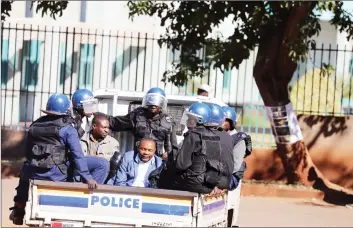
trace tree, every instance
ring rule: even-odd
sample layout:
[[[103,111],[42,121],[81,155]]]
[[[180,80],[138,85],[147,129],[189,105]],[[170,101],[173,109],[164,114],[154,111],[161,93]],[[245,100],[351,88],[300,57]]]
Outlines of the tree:
[[[48,13],[48,9],[50,13],[50,16],[54,18],[55,20],[56,16],[62,17],[63,12],[67,7],[68,1],[47,1],[39,0],[37,1],[32,1],[31,5],[32,9],[35,3],[36,7],[36,11],[38,14],[39,10],[42,14],[42,17],[43,15]],[[10,11],[11,13],[13,1],[1,1],[1,19],[2,21],[6,20],[6,17],[10,17]]]
[[[353,24],[349,13],[343,9],[343,1],[328,1],[324,2],[312,1],[182,1],[175,2],[137,1],[129,1],[130,17],[141,15],[158,16],[161,20],[161,26],[166,26],[166,34],[159,39],[159,43],[180,51],[180,60],[174,63],[174,70],[164,73],[164,80],[169,81],[177,85],[182,85],[191,77],[202,76],[205,69],[205,58],[200,58],[199,51],[204,48],[208,50],[207,61],[212,63],[213,67],[218,68],[222,71],[226,69],[238,68],[242,61],[248,58],[251,50],[258,46],[258,50],[253,72],[254,77],[265,105],[267,108],[276,140],[277,150],[286,171],[288,183],[302,183],[323,191],[327,201],[344,204],[353,202],[353,191],[343,188],[328,181],[316,167],[313,163],[302,139],[296,116],[291,113],[291,106],[288,85],[297,67],[297,61],[305,61],[310,46],[314,48],[315,42],[312,38],[320,33],[319,15],[325,11],[331,11],[334,15],[330,22],[342,32],[347,32],[347,39],[351,39],[353,34]],[[230,17],[234,17],[233,22],[236,26],[232,34],[228,38],[212,37],[211,33],[222,21]]]

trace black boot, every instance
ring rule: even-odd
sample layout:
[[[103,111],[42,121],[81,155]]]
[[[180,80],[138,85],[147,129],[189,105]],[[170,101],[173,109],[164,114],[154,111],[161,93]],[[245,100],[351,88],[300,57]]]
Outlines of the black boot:
[[[11,215],[10,213],[9,219],[13,221],[13,224],[18,225],[23,225],[23,221],[25,213],[25,209],[22,207],[20,207],[15,204],[15,206],[8,209],[12,210]]]

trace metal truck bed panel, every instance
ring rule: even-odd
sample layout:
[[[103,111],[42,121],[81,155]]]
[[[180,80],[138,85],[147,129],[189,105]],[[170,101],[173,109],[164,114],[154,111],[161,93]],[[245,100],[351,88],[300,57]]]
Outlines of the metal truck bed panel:
[[[156,189],[108,186],[99,185],[99,189],[91,191],[87,189],[87,185],[78,183],[68,183],[41,181],[31,181],[31,202],[27,202],[29,207],[25,209],[30,212],[26,217],[26,222],[28,225],[36,221],[41,220],[50,225],[58,220],[82,223],[90,226],[94,223],[99,223],[114,224],[124,226],[140,226],[144,225],[153,226],[192,226],[193,222],[195,224],[192,205],[197,204],[198,194],[187,192]]]

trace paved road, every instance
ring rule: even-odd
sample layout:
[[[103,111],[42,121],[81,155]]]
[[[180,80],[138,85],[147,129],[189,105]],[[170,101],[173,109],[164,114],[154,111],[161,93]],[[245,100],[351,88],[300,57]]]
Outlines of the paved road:
[[[243,197],[241,204],[241,210],[239,216],[239,227],[289,227],[330,227],[334,226],[339,227],[353,227],[353,209],[345,207],[332,206],[318,201],[308,200],[277,198],[249,197]],[[2,180],[2,227],[6,227],[13,226],[8,218],[9,214],[8,208],[12,206],[12,201],[14,193],[14,189],[17,185],[18,179],[14,178],[12,179],[6,179]]]

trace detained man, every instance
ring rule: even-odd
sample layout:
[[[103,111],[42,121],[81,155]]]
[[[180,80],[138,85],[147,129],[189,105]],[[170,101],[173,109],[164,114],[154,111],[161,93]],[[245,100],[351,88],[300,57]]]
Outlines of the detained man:
[[[117,168],[122,154],[120,153],[119,142],[113,137],[109,135],[110,131],[109,126],[109,122],[108,118],[104,115],[96,115],[92,121],[92,127],[90,131],[85,133],[80,139],[83,152],[85,156],[100,157],[104,158],[108,162],[110,163],[110,170],[107,179],[108,181],[117,172]]]
[[[139,141],[137,148],[133,151],[126,152],[123,156],[121,163],[116,174],[108,181],[108,185],[124,186],[145,187],[150,187],[149,176],[153,171],[159,168],[162,164],[162,158],[156,155],[157,143],[153,138],[145,137]]]

